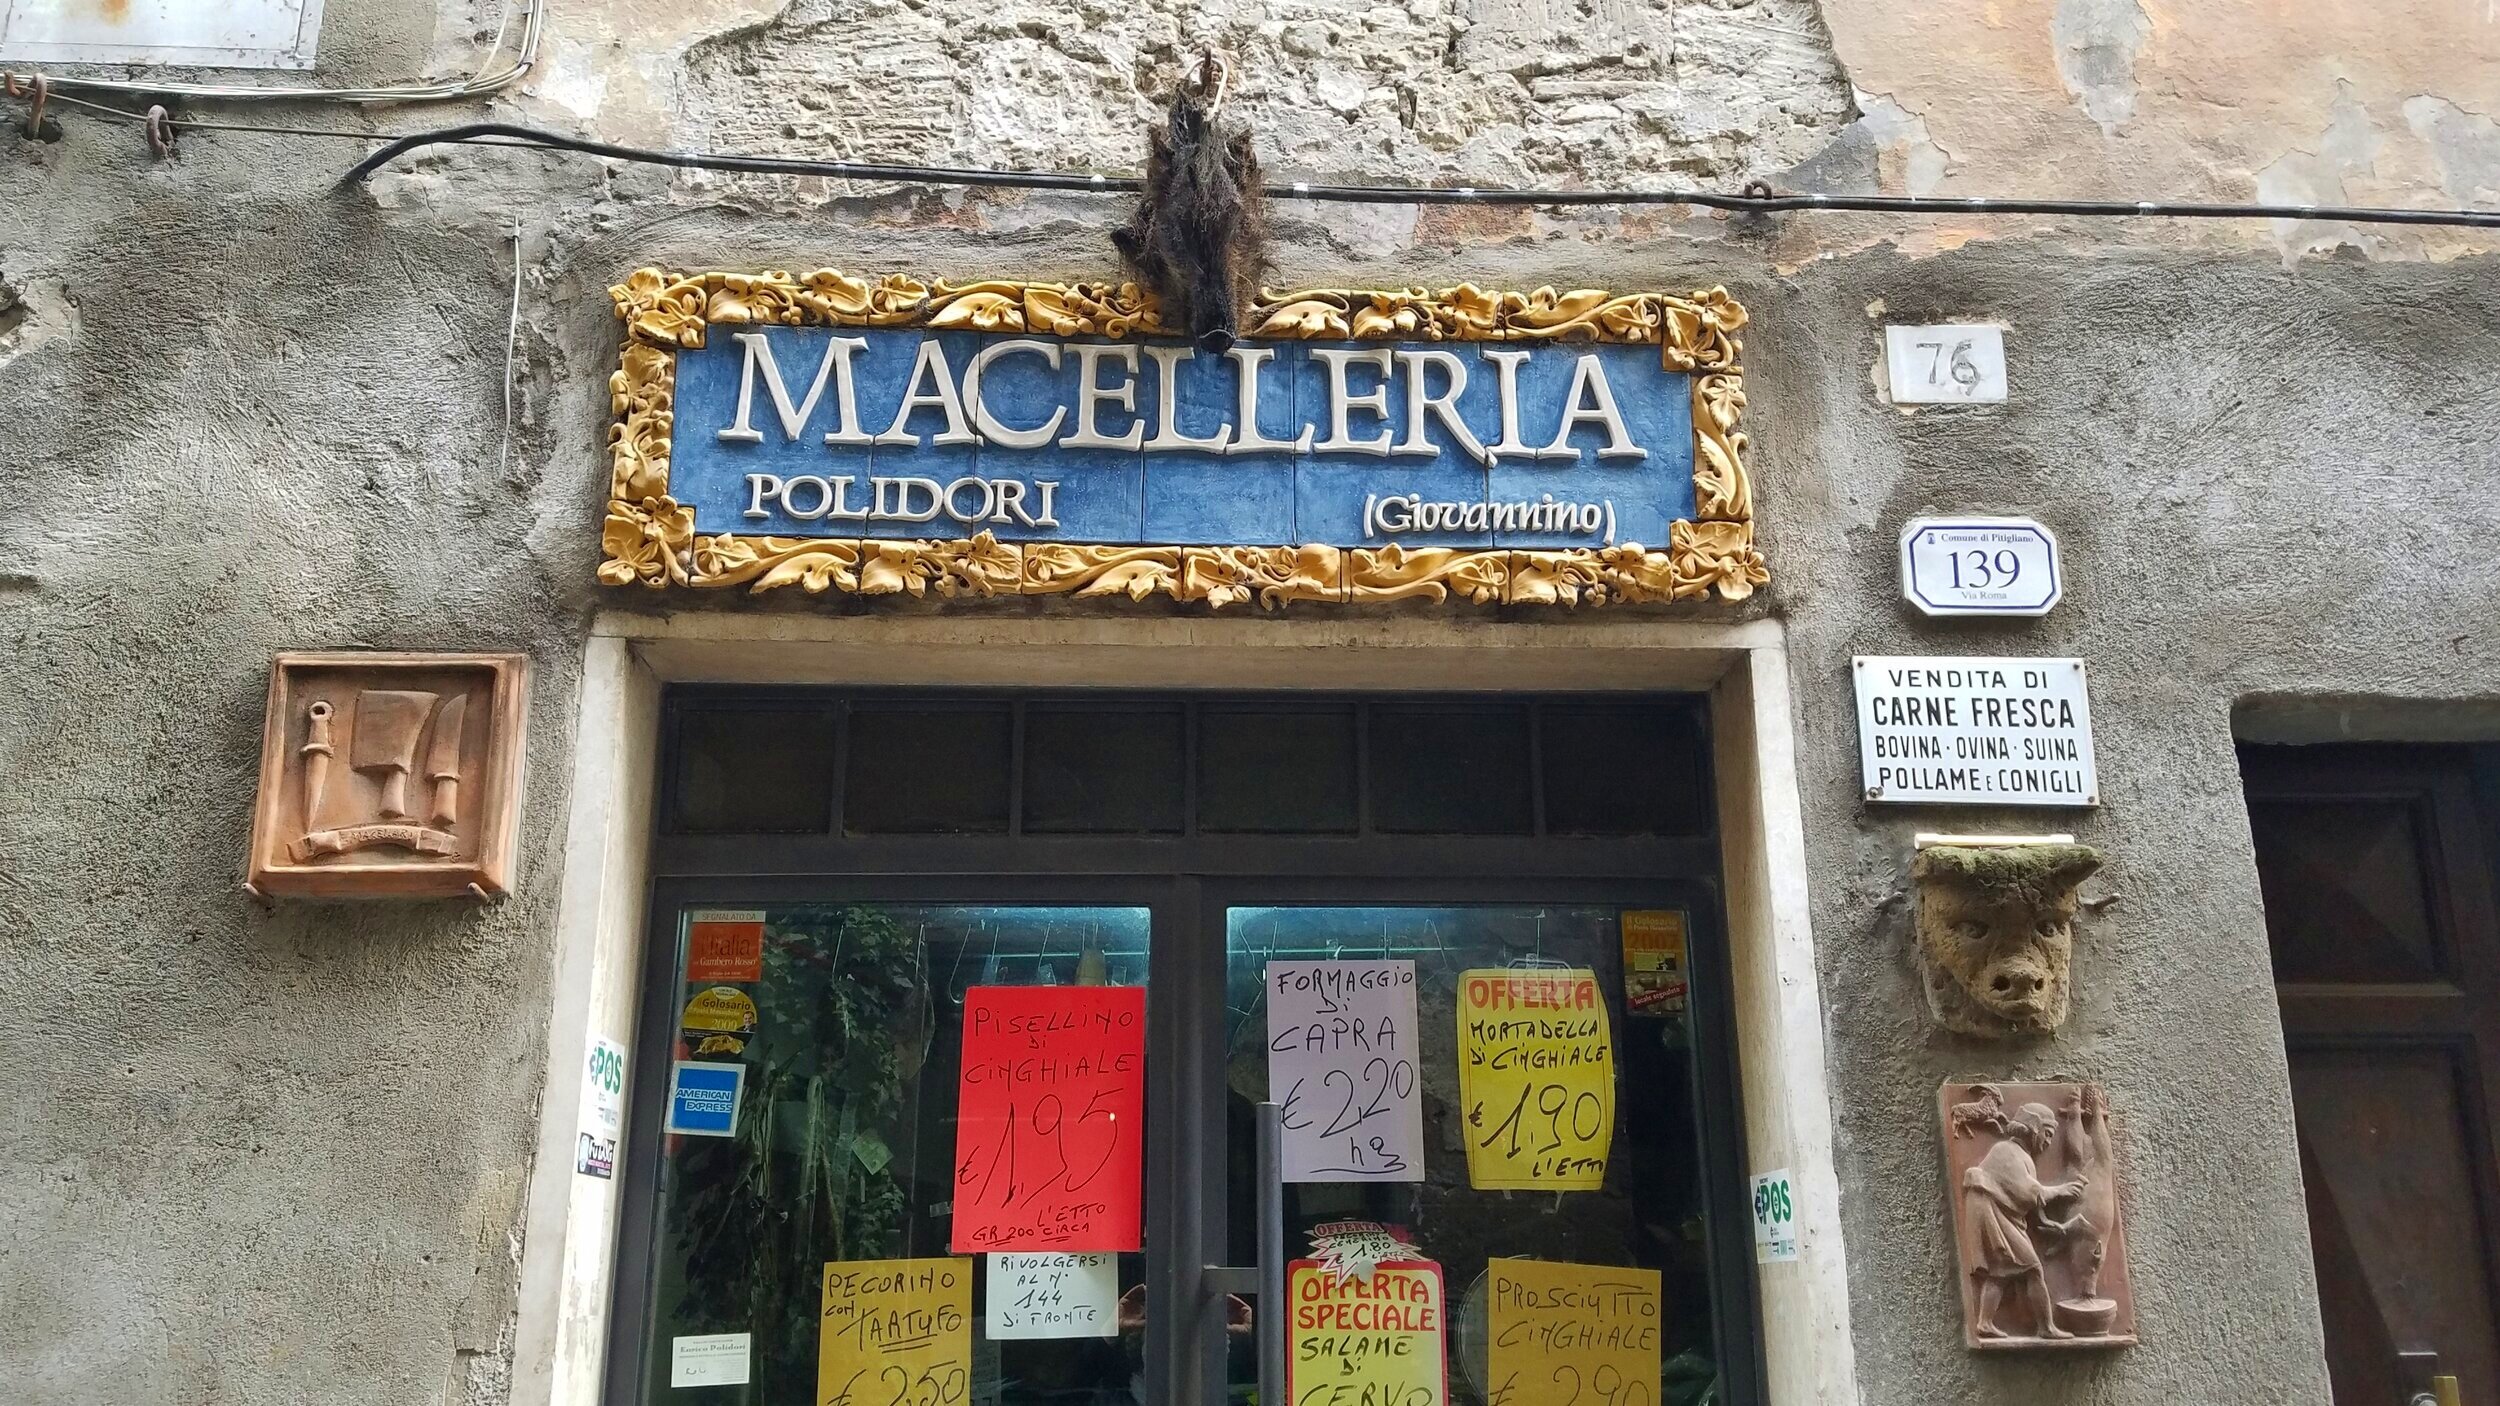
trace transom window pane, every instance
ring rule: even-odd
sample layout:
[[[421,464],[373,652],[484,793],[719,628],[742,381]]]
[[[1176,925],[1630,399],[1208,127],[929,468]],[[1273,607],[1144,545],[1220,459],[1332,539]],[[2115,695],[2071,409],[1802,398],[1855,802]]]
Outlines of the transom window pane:
[[[678,725],[673,827],[682,833],[822,832],[830,822],[836,744],[835,711],[829,707],[724,707],[685,711]]]
[[[1420,1181],[1306,1182],[1285,1187],[1287,1257],[1316,1255],[1314,1233],[1337,1222],[1370,1222],[1403,1229],[1421,1258],[1440,1264],[1450,1323],[1445,1338],[1452,1400],[1474,1406],[1569,1406],[1558,1386],[1495,1382],[1488,1374],[1488,1277],[1496,1260],[1655,1270],[1660,1276],[1658,1359],[1661,1403],[1721,1401],[1701,1130],[1682,911],[1606,906],[1490,905],[1459,907],[1241,907],[1226,913],[1227,1099],[1231,1107],[1230,1238],[1237,1261],[1256,1253],[1257,1166],[1244,1130],[1257,1103],[1274,1098],[1326,1128],[1346,1128],[1392,1098],[1408,1064],[1422,1109]],[[1467,1099],[1461,984],[1487,971],[1538,981],[1593,973],[1612,1061],[1613,1133],[1596,1189],[1541,1193],[1476,1189],[1470,1152],[1534,1152],[1563,1138],[1584,1099],[1544,1095],[1574,1081],[1517,1081],[1522,1098]],[[1267,1003],[1269,962],[1411,961],[1417,1026],[1386,1041],[1371,1030],[1382,1079],[1347,1090],[1274,1087]],[[1255,1378],[1255,1363],[1232,1365],[1236,1394]],[[1627,992],[1626,947],[1645,955]],[[1668,950],[1676,960],[1662,969],[1649,956]]]
[[[1408,698],[1338,699],[1044,695],[1018,701],[977,695],[925,700],[889,693],[833,696],[808,707],[697,694],[677,703],[668,832],[679,834],[829,833],[851,836],[1546,835],[1706,839],[1714,830],[1706,707],[1693,697],[1473,700]]]
[[[1179,833],[1186,815],[1184,776],[1184,716],[1179,706],[1101,707],[1037,704],[1029,706],[1024,724],[1024,828],[1031,833]]]
[[[1356,710],[1350,705],[1278,705],[1210,705],[1199,713],[1198,807],[1200,829],[1217,833],[1353,833],[1358,825]]]
[[[1711,829],[1705,767],[1706,744],[1695,709],[1671,704],[1553,702],[1539,709],[1543,792],[1548,833],[1566,835],[1704,835]]]
[[[1373,826],[1384,833],[1523,834],[1533,831],[1532,776],[1526,706],[1454,707],[1381,703],[1372,706],[1369,734]]]
[[[856,706],[850,711],[847,777],[843,798],[844,827],[851,833],[1003,833],[1008,829],[1012,719],[1007,705],[947,706],[877,704]]]

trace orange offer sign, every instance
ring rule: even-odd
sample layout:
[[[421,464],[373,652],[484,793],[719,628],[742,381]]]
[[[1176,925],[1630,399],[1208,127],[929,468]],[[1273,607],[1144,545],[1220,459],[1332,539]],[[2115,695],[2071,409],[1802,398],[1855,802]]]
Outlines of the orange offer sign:
[[[1048,1251],[1117,1252],[1142,1249],[1142,1161],[1145,994],[1143,987],[974,987],[966,992],[957,1126],[951,1247],[958,1252]]]
[[[760,982],[765,931],[764,913],[758,911],[710,911],[691,914],[688,923],[688,953],[685,980],[690,984],[749,983]]]
[[[1440,1265],[1424,1260],[1384,1260],[1369,1277],[1340,1277],[1319,1260],[1295,1260],[1288,1265],[1287,1402],[1292,1406],[1446,1406],[1448,1395],[1445,1349],[1446,1309]]]

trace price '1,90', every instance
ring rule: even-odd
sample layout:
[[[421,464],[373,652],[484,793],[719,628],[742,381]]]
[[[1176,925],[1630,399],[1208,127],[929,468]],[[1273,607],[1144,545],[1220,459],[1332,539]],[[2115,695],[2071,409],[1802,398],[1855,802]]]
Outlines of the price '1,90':
[[[1532,1157],[1539,1171],[1560,1174],[1599,1168],[1604,1166],[1605,1105],[1596,1093],[1549,1083],[1531,1083],[1521,1087],[1518,1098],[1478,1142],[1479,1148],[1498,1148],[1504,1158]],[[1486,1111],[1481,1102],[1468,1110],[1470,1127],[1483,1127]]]

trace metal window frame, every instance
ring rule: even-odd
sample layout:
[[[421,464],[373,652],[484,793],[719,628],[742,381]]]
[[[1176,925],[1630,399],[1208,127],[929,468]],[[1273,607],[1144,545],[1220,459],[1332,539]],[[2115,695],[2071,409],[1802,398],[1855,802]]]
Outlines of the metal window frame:
[[[1384,835],[1369,828],[1368,702],[1419,702],[1413,694],[674,687],[666,697],[636,1048],[665,1049],[673,1034],[677,923],[681,909],[824,902],[1145,906],[1152,925],[1147,1060],[1150,1133],[1146,1153],[1149,1185],[1182,1191],[1148,1199],[1146,1400],[1158,1406],[1218,1406],[1224,1400],[1222,1295],[1200,1293],[1200,1269],[1224,1259],[1228,1192],[1222,1044],[1226,908],[1255,905],[1454,906],[1587,903],[1681,908],[1688,916],[1695,1083],[1717,1355],[1725,1400],[1745,1406],[1763,1402],[1766,1376],[1745,1175],[1745,1131],[1738,1095],[1734,1002],[1715,830],[1702,837]],[[1021,794],[1010,795],[1010,834],[844,836],[838,782],[828,834],[674,835],[677,717],[686,704],[840,701],[1013,702],[1010,787],[1021,788],[1024,701],[1184,704],[1183,784],[1191,790],[1183,835],[1022,835]],[[1355,834],[1202,834],[1196,830],[1197,706],[1269,701],[1302,705],[1347,702],[1355,706],[1358,830]],[[633,1070],[628,1133],[619,1166],[620,1223],[604,1400],[625,1406],[644,1400],[667,1062],[641,1058]],[[1476,703],[1689,698],[1707,720],[1708,699],[1695,694],[1422,695]],[[1530,716],[1532,805],[1542,830],[1544,782]],[[849,728],[838,729],[837,777],[842,770]],[[1704,752],[1702,782],[1714,791],[1718,781]]]

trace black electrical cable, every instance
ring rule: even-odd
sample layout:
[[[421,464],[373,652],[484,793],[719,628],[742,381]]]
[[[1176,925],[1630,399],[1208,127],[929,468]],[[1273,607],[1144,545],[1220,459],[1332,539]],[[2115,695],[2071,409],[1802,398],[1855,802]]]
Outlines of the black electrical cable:
[[[2500,211],[2236,203],[1775,193],[1762,181],[1737,194],[1694,190],[1456,188],[1290,182],[1264,187],[1270,199],[1386,204],[1598,206],[1686,205],[1735,213],[1838,211],[1899,214],[2055,215],[2092,218],[2283,219],[2364,224],[2500,229]],[[654,150],[594,141],[515,124],[475,123],[399,135],[186,120],[173,124],[181,130],[219,130],[386,141],[343,175],[341,184],[357,182],[411,151],[446,144],[518,147],[597,156],[630,163],[756,174],[812,175],[834,179],[985,188],[1135,193],[1142,183],[1134,177]],[[146,119],[136,113],[55,94],[54,99],[138,123]]]
[[[1545,190],[1315,184],[1296,182],[1266,186],[1269,198],[1354,203],[1590,206],[1680,204],[1739,213],[1822,211],[1916,214],[2033,214],[2089,217],[2254,218],[2500,229],[2500,211],[2148,201],[2112,201],[1801,194],[1776,194],[1760,182],[1738,194],[1699,191]],[[966,187],[1135,192],[1141,183],[1132,177],[657,151],[590,141],[512,124],[479,123],[403,135],[367,156],[347,173],[342,183],[358,181],[409,151],[443,143],[472,143],[493,137],[499,145],[521,145],[670,167]]]

